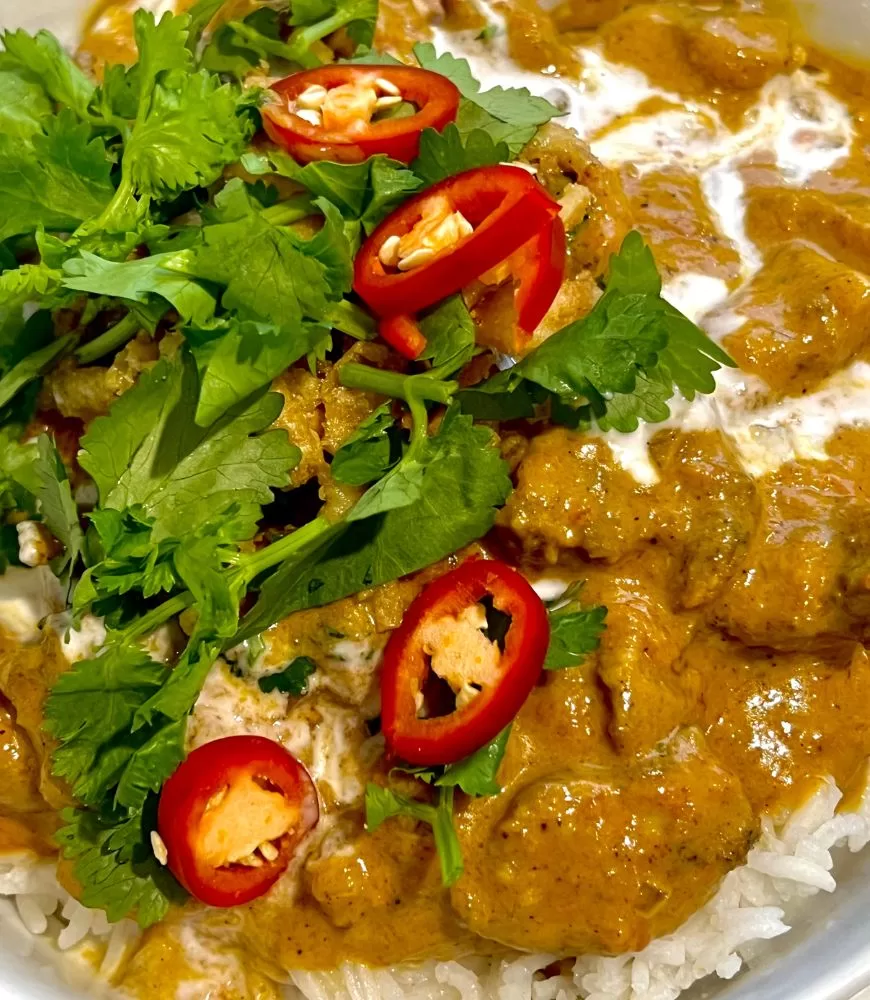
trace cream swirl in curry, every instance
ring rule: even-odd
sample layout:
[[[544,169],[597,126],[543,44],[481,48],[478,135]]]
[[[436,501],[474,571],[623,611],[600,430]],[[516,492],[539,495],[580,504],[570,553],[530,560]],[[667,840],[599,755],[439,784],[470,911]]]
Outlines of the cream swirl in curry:
[[[867,623],[870,606],[870,357],[870,231],[867,214],[870,76],[814,47],[775,0],[699,3],[568,0],[544,8],[534,0],[499,0],[486,8],[465,0],[438,5],[382,0],[375,47],[404,59],[421,38],[461,44],[475,70],[496,75],[508,56],[521,83],[570,108],[565,123],[544,125],[519,156],[561,205],[569,240],[565,280],[535,343],[592,309],[611,255],[636,228],[652,247],[668,296],[730,352],[740,371],[720,371],[716,395],[673,403],[671,420],[629,434],[586,432],[524,420],[502,422],[496,430],[515,487],[477,551],[508,561],[544,590],[584,579],[583,602],[609,609],[599,648],[581,666],[545,674],[514,720],[494,797],[457,797],[456,825],[466,869],[453,887],[444,887],[430,827],[403,817],[366,832],[362,800],[367,781],[386,782],[389,768],[376,734],[380,651],[415,597],[448,563],[327,606],[298,612],[269,629],[261,673],[308,656],[319,672],[307,695],[266,694],[221,661],[213,668],[188,725],[188,748],[234,733],[259,733],[281,741],[310,769],[321,797],[321,831],[270,894],[226,913],[188,902],[145,933],[119,983],[134,995],[170,997],[191,972],[190,934],[245,957],[246,986],[226,986],[220,996],[270,998],[288,969],[329,969],[346,960],[381,965],[520,949],[566,956],[633,952],[678,927],[712,896],[724,874],[744,862],[764,815],[784,816],[830,774],[847,794],[860,795],[870,743]],[[48,630],[36,644],[5,634],[0,662],[0,849],[54,855],[51,836],[69,792],[51,777],[41,713],[45,694],[67,665],[58,637]],[[340,515],[357,496],[329,475],[331,456],[382,399],[341,384],[341,365],[360,360],[389,368],[387,347],[360,343],[339,360],[294,366],[274,381],[285,402],[276,423],[302,452],[292,480]],[[80,432],[158,358],[159,347],[142,335],[106,366],[59,365],[43,379],[39,418],[70,434],[70,457]],[[131,5],[110,3],[93,14],[82,40],[78,61],[98,75],[105,64],[130,58]],[[479,344],[509,353],[510,304],[496,294],[476,301],[469,297]],[[75,891],[75,878],[62,860],[60,878]],[[411,795],[418,782],[392,776]]]

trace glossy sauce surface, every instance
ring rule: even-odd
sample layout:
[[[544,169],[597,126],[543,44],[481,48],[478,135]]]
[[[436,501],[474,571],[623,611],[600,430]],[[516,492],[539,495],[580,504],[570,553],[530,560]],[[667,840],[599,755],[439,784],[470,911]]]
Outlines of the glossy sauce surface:
[[[187,946],[193,927],[249,971],[223,978],[222,998],[272,997],[269,977],[356,960],[376,965],[516,948],[565,954],[629,952],[674,929],[713,894],[722,875],[745,860],[764,812],[778,816],[801,802],[828,773],[846,790],[861,788],[870,742],[870,666],[864,646],[870,609],[870,397],[849,398],[858,416],[838,427],[839,396],[825,409],[820,397],[827,380],[865,360],[870,329],[870,173],[866,161],[870,75],[812,49],[776,3],[627,3],[623,0],[567,0],[546,14],[531,0],[501,0],[484,13],[461,0],[446,7],[446,25],[478,30],[483,16],[504,18],[503,46],[522,67],[568,89],[602,57],[615,73],[643,72],[647,95],[589,132],[605,166],[572,134],[550,125],[525,154],[547,184],[583,183],[594,195],[589,215],[572,240],[568,283],[543,332],[550,332],[592,307],[596,277],[628,229],[638,227],[653,247],[667,288],[702,288],[692,314],[725,344],[744,372],[721,383],[727,399],[631,440],[526,426],[502,430],[516,487],[489,542],[534,576],[587,580],[583,599],[610,609],[601,648],[582,668],[546,675],[517,718],[501,772],[502,796],[460,802],[457,819],[467,872],[451,892],[443,889],[428,828],[395,819],[370,836],[362,828],[361,787],[386,769],[364,723],[377,715],[377,653],[422,581],[406,582],[283,622],[269,635],[272,665],[306,654],[318,661],[320,685],[301,702],[251,701],[232,723],[216,685],[193,719],[203,740],[252,716],[290,745],[318,778],[326,809],[325,837],[272,894],[228,916],[190,908],[150,931],[127,969],[123,985],[140,996],[173,996],[176,983],[202,975],[202,954]],[[23,649],[10,641],[2,649],[0,728],[0,847],[46,850],[38,817],[64,797],[40,768],[39,705],[59,660],[51,645]],[[303,450],[297,486],[318,478],[321,498],[339,509],[349,501],[329,482],[327,458],[377,401],[339,390],[333,373],[297,370],[278,381],[288,401],[279,422]],[[125,57],[130,10],[115,3],[94,20],[81,46],[86,64]],[[400,54],[433,30],[420,5],[387,0],[376,44]],[[749,443],[734,430],[740,420],[776,406],[797,407],[825,431],[807,455],[787,429],[749,426]],[[771,108],[788,107],[791,147],[771,151],[745,138]],[[692,116],[683,162],[669,153],[673,115]],[[824,166],[796,178],[789,166],[804,150]],[[500,326],[496,304],[475,311],[481,329]],[[839,130],[850,137],[840,156],[822,141]],[[626,129],[636,129],[637,156],[607,155],[629,143]],[[319,738],[340,763],[320,772]],[[785,79],[796,89],[778,104],[773,93]]]

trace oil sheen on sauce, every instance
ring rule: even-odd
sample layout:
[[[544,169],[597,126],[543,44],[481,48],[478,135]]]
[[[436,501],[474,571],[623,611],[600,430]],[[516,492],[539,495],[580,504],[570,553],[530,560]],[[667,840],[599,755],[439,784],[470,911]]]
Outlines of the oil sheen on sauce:
[[[497,29],[493,40],[484,44],[471,32],[436,32],[436,47],[465,57],[484,86],[523,87],[566,110],[559,122],[576,130],[603,162],[618,169],[629,166],[635,176],[675,166],[697,177],[717,230],[739,253],[739,275],[730,281],[701,272],[682,271],[665,282],[663,295],[719,342],[742,325],[741,293],[761,267],[763,254],[746,232],[746,184],[742,168],[757,159],[772,163],[783,186],[798,188],[819,172],[827,171],[849,158],[856,140],[850,109],[826,89],[826,75],[799,71],[770,79],[736,131],[726,125],[715,108],[654,87],[638,69],[609,62],[598,47],[580,50],[580,81],[556,80],[511,65],[505,45],[504,19],[491,4],[488,16]],[[654,484],[658,476],[648,455],[648,440],[666,426],[690,430],[719,429],[732,440],[745,471],[757,477],[797,458],[826,459],[825,445],[839,427],[870,425],[870,366],[860,360],[811,393],[765,405],[767,387],[759,378],[726,368],[716,373],[716,393],[689,401],[676,397],[671,403],[672,417],[662,424],[644,425],[632,434],[609,432],[604,435],[617,461],[642,485]]]
[[[767,169],[781,190],[796,189],[820,172],[834,170],[847,163],[860,147],[851,113],[822,67],[772,78],[742,112],[739,122],[702,100],[687,101],[681,94],[651,82],[638,67],[618,62],[599,43],[574,51],[579,68],[576,80],[558,76],[555,64],[538,73],[510,67],[505,19],[493,5],[485,14],[498,31],[488,45],[476,40],[477,30],[453,34],[433,29],[436,47],[467,57],[483,86],[522,86],[549,99],[566,111],[563,121],[588,140],[597,156],[637,184],[674,168],[696,178],[707,213],[728,251],[705,267],[665,269],[665,296],[723,344],[743,325],[751,307],[751,290],[769,251],[756,237],[749,211],[752,172]],[[601,436],[617,462],[640,486],[652,486],[659,475],[650,451],[651,438],[668,427],[690,432],[719,430],[728,437],[746,474],[757,479],[797,459],[824,462],[830,457],[826,447],[840,430],[870,424],[870,364],[859,359],[800,394],[773,394],[762,378],[737,370],[721,370],[713,396],[673,401],[671,420],[626,435],[610,433]],[[335,806],[357,799],[366,774],[354,762],[378,752],[377,739],[369,743],[346,709],[337,706],[329,690],[316,690],[315,715],[287,713],[286,698],[260,693],[255,684],[241,682],[222,662],[215,667],[198,702],[190,732],[191,745],[235,732],[261,732],[281,741],[305,761]],[[196,916],[185,914],[170,929],[155,931],[141,957],[140,983],[146,981],[150,959],[179,963],[195,973],[177,995],[199,997],[213,984],[233,982],[244,973],[232,955],[239,918],[211,919],[201,927]],[[378,652],[349,642],[337,653],[348,661],[348,690],[359,690],[351,699],[342,691],[342,700],[362,705]],[[342,858],[345,847],[339,830],[327,829],[325,858]],[[711,643],[708,660],[716,656],[723,670],[740,668]],[[431,918],[412,925],[412,931],[437,939]],[[261,913],[278,921],[282,899]],[[247,987],[271,997],[270,987],[257,981]],[[13,622],[0,603],[0,624],[14,628]],[[554,597],[561,585],[553,581],[543,588]],[[17,627],[33,627],[32,614],[24,626],[18,608]],[[590,592],[599,585],[591,573]],[[424,850],[416,841],[408,850]]]

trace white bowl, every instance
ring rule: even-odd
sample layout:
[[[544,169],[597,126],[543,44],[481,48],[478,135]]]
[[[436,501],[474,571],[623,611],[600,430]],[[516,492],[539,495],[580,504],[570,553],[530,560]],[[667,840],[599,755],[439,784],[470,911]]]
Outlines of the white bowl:
[[[831,896],[818,895],[813,899],[806,919],[787,935],[766,947],[761,962],[738,976],[733,982],[710,981],[691,991],[691,997],[721,1000],[851,1000],[870,983],[870,846],[857,856],[839,850],[835,871],[839,889]],[[870,0],[793,0],[810,33],[826,45],[865,58],[870,40]],[[9,940],[0,940],[0,1000],[70,1000],[75,997],[94,997],[94,990],[63,984],[44,951],[37,951],[25,958],[15,953]],[[91,7],[89,0],[0,0],[0,27],[49,28],[66,44],[74,44],[84,15]]]

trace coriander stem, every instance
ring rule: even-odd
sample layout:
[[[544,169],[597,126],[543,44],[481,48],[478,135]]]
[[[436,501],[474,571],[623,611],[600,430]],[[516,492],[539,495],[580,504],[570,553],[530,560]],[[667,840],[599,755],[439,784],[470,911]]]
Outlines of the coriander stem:
[[[428,415],[424,402],[418,395],[409,393],[407,404],[411,413],[412,421],[410,436],[410,444],[405,458],[409,460],[416,460],[428,436]]]
[[[339,522],[331,522],[322,517],[315,520],[264,548],[243,558],[233,575],[247,583],[263,571],[283,561],[288,556],[302,552],[308,547],[314,548],[329,534],[344,526]],[[192,593],[186,591],[165,601],[126,628],[123,633],[126,639],[135,639],[148,634],[168,620],[192,605],[195,601]]]
[[[450,887],[463,875],[464,869],[462,852],[453,821],[453,812],[455,788],[451,786],[439,788],[438,802],[434,810],[433,832],[441,869],[443,885]]]
[[[271,39],[250,26],[241,21],[231,21],[228,25],[236,34],[246,41],[250,42],[267,53],[300,65],[304,68],[314,68],[321,65],[321,61],[312,56],[307,50],[311,43],[304,44],[298,47],[292,44],[295,35],[303,29],[297,28],[287,42]],[[319,40],[315,37],[312,41]]]
[[[362,308],[347,299],[343,299],[332,307],[326,318],[333,328],[358,340],[368,341],[375,338],[377,331],[375,320]]]
[[[349,388],[356,388],[410,402],[407,385],[410,381],[414,387],[410,395],[416,399],[445,404],[449,403],[458,386],[456,382],[438,380],[427,373],[411,376],[380,370],[369,366],[355,363],[350,363],[339,367],[339,377],[342,385]]]
[[[77,342],[76,334],[66,334],[25,357],[4,374],[0,382],[0,406],[5,406],[26,385],[44,373],[54,361],[68,353],[69,349]]]
[[[188,591],[169,599],[150,611],[126,628],[123,633],[125,638],[132,639],[148,634],[177,614],[189,607],[194,601],[193,595]]]
[[[275,226],[288,225],[310,216],[317,214],[317,210],[308,194],[299,194],[263,210],[261,217]]]
[[[304,553],[306,549],[314,548],[323,543],[329,535],[344,527],[341,522],[332,522],[320,516],[307,524],[263,548],[242,558],[236,572],[248,583],[262,572],[280,563],[289,556]]]
[[[320,61],[312,62],[313,56],[307,51],[313,44],[348,24],[354,19],[343,11],[338,11],[332,15],[314,24],[296,28],[291,34],[286,44],[286,48],[292,53],[285,58],[297,62],[307,68],[319,65]]]
[[[134,224],[133,220],[139,211],[139,205],[135,197],[135,189],[133,184],[124,168],[124,163],[122,158],[122,173],[120,183],[113,196],[100,215],[92,219],[84,221],[76,230],[73,235],[80,238],[91,235],[96,232],[109,229],[113,232],[117,230],[117,225],[113,228],[109,227],[109,222],[117,214],[124,224],[132,228]]]
[[[82,346],[75,351],[75,356],[80,365],[87,365],[96,361],[105,355],[116,350],[129,341],[139,331],[140,323],[132,313],[128,313],[117,323],[100,335]]]

